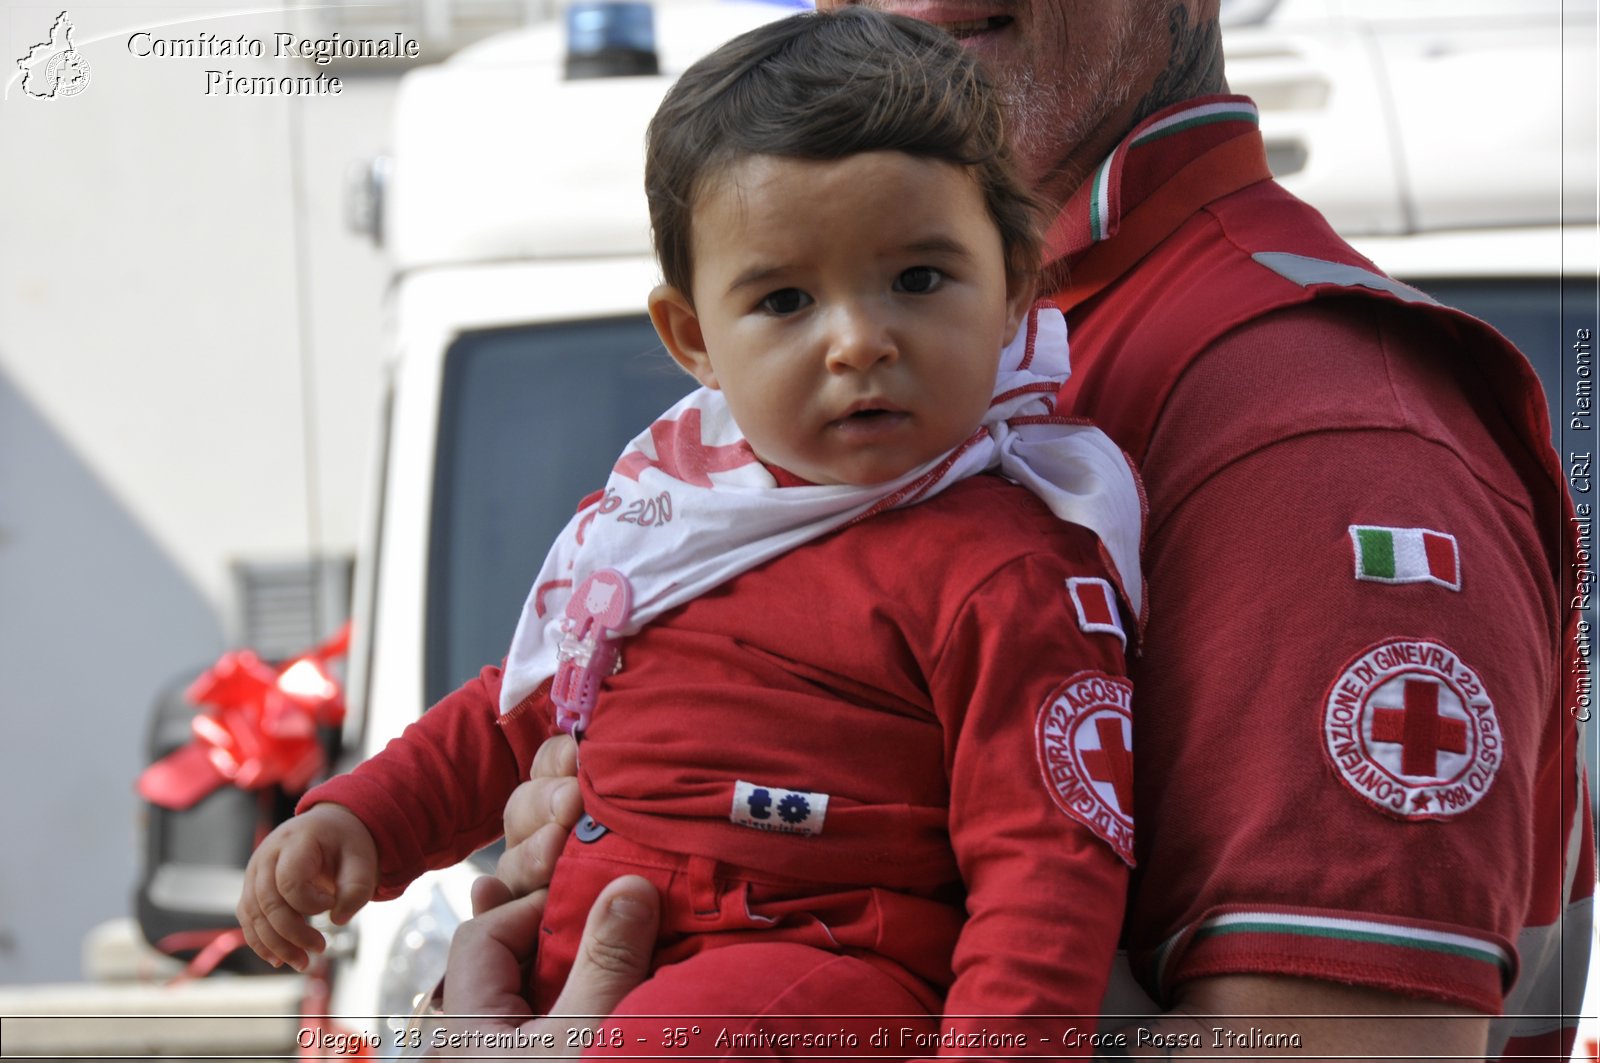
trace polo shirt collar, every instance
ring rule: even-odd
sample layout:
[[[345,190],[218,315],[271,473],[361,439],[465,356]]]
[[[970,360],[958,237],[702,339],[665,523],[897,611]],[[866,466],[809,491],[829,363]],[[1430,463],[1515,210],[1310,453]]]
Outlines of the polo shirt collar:
[[[1194,98],[1153,114],[1133,129],[1075,192],[1045,234],[1045,261],[1071,260],[1118,232],[1123,220],[1164,184],[1168,176],[1225,142],[1249,135],[1259,141],[1259,110],[1247,96],[1220,95]]]

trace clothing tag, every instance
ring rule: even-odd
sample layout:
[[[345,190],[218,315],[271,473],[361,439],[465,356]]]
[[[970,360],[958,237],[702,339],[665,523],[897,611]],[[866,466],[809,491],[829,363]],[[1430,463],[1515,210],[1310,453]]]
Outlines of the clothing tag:
[[[730,820],[739,825],[772,832],[812,835],[821,833],[829,799],[827,794],[798,791],[760,785],[740,780],[735,783]]]

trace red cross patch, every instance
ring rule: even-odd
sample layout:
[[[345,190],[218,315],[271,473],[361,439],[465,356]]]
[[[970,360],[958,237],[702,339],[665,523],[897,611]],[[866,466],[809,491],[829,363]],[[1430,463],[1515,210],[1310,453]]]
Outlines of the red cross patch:
[[[1036,726],[1037,755],[1047,790],[1058,807],[1107,842],[1131,868],[1133,864],[1133,775],[1131,699],[1132,685],[1127,679],[1086,670],[1075,675],[1055,689],[1040,709]]]
[[[1479,676],[1444,644],[1423,639],[1395,638],[1373,645],[1349,661],[1329,689],[1323,720],[1324,753],[1346,787],[1388,815],[1410,820],[1447,820],[1471,809],[1487,793],[1504,758],[1503,739],[1495,710]]]

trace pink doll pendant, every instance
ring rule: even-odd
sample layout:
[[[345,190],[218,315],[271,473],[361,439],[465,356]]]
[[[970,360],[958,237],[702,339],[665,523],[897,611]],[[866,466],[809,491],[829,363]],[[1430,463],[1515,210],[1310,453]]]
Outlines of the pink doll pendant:
[[[620,662],[620,637],[617,633],[631,615],[632,597],[631,585],[623,574],[613,569],[602,569],[593,573],[577,587],[564,609],[563,636],[558,650],[557,670],[552,683],[551,698],[556,707],[556,723],[562,730],[579,738],[588,725],[603,679],[617,670]]]

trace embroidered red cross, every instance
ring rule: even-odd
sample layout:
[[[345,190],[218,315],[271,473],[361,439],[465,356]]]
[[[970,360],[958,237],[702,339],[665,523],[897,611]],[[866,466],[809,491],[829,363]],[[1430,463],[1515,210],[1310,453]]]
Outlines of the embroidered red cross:
[[[1111,784],[1119,811],[1126,815],[1131,815],[1133,804],[1133,759],[1123,740],[1121,722],[1115,718],[1101,716],[1095,723],[1101,749],[1081,751],[1081,758],[1092,780]]]
[[[1437,754],[1441,750],[1460,754],[1467,752],[1467,726],[1465,721],[1442,717],[1439,713],[1439,683],[1426,680],[1406,679],[1404,683],[1404,708],[1375,708],[1372,726],[1373,741],[1402,745],[1402,772],[1407,775],[1433,776],[1437,774]]]
[[[624,454],[613,469],[617,474],[636,481],[645,468],[656,467],[673,478],[692,485],[704,487],[713,486],[708,473],[738,468],[757,459],[746,441],[724,445],[706,446],[702,441],[701,410],[690,408],[676,421],[659,420],[651,425],[650,434],[658,457],[654,459],[637,450]]]

